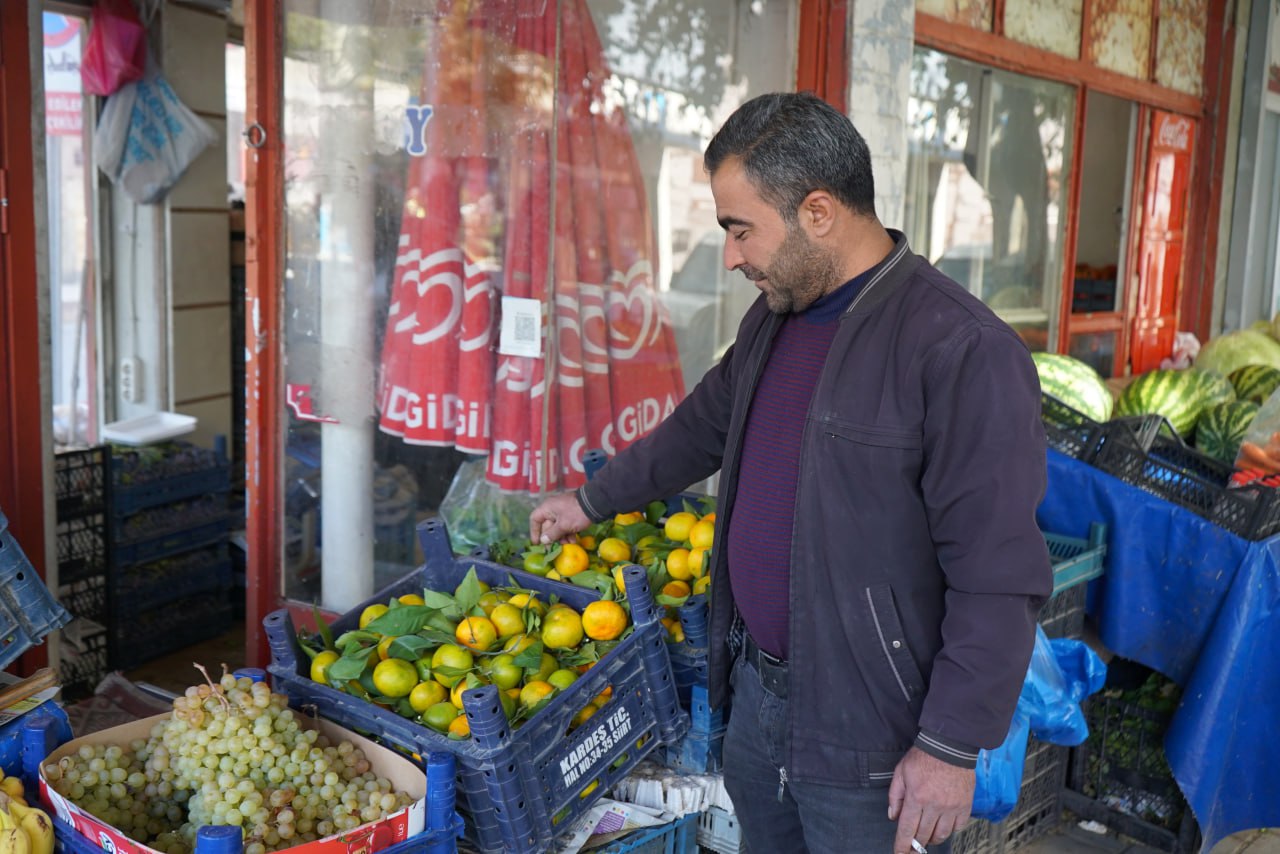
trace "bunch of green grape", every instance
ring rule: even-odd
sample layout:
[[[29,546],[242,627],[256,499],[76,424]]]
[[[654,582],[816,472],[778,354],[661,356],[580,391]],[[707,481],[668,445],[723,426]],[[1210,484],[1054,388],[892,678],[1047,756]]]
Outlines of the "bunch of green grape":
[[[219,682],[190,687],[175,703],[169,718],[153,727],[149,737],[127,745],[88,745],[44,768],[52,787],[73,803],[134,839],[171,854],[189,854],[194,850],[197,830],[205,825],[234,825],[243,829],[245,854],[262,854],[322,838],[375,821],[412,803],[412,798],[372,772],[367,757],[348,740],[335,744],[315,730],[303,728],[282,695],[273,694],[267,685],[225,673]]]

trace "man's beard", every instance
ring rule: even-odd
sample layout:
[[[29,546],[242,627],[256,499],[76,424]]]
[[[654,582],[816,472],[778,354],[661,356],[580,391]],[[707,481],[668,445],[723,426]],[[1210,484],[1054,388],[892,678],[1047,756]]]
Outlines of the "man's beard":
[[[745,264],[739,268],[749,280],[756,281],[767,279],[768,283],[764,290],[768,307],[773,313],[780,314],[804,311],[821,297],[835,289],[843,280],[836,257],[811,242],[799,227],[788,227],[787,236],[771,258],[768,268],[762,271]]]

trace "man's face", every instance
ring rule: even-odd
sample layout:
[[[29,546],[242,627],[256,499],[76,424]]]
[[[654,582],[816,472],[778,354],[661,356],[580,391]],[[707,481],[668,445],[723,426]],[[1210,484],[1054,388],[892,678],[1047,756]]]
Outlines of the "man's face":
[[[724,264],[727,269],[740,271],[764,293],[769,310],[779,314],[802,311],[841,283],[838,261],[832,254],[814,243],[799,223],[789,224],[774,207],[759,196],[735,157],[723,163],[710,181],[716,203],[718,220],[726,232]]]

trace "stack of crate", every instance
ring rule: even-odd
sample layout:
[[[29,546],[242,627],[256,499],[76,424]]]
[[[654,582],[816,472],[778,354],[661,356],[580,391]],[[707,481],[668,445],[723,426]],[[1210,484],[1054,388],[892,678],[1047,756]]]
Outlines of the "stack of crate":
[[[86,448],[61,450],[54,456],[54,479],[56,499],[57,598],[75,619],[62,629],[58,669],[63,701],[74,701],[91,695],[98,683],[108,673],[108,600],[107,567],[110,537],[108,519],[110,450],[104,445]]]
[[[112,446],[111,539],[109,581],[111,667],[126,670],[181,648],[225,632],[231,625],[232,611],[228,593],[233,581],[229,544],[231,517],[228,505],[230,466],[223,453],[176,441],[134,448]]]

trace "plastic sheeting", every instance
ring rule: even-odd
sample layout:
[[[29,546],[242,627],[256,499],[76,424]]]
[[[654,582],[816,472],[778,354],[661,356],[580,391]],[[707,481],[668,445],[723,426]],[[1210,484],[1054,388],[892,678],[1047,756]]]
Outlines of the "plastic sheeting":
[[[1051,450],[1048,462],[1048,489],[1037,515],[1042,529],[1070,536],[1087,537],[1090,521],[1105,522],[1110,536],[1104,576],[1091,583],[1089,612],[1095,616],[1103,643],[1117,654],[1154,668],[1183,686],[1183,698],[1165,739],[1166,754],[1177,781],[1201,826],[1206,852],[1221,838],[1241,830],[1280,825],[1280,742],[1271,735],[1280,709],[1280,669],[1274,662],[1280,650],[1280,536],[1258,542],[1245,541],[1189,511]]]

